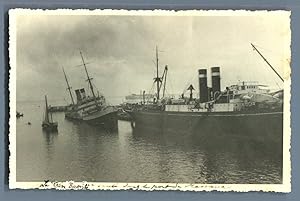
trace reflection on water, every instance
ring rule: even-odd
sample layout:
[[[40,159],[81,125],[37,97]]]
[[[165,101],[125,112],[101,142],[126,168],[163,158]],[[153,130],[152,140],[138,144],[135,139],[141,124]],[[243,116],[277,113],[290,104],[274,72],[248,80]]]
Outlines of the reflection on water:
[[[272,149],[272,145],[266,145],[240,139],[206,139],[202,141],[190,139],[187,133],[179,133],[175,131],[164,131],[156,129],[132,129],[129,122],[119,121],[117,131],[105,130],[82,123],[74,123],[64,119],[64,113],[56,113],[52,116],[59,124],[57,133],[44,133],[41,128],[42,108],[37,106],[42,103],[26,103],[17,105],[17,109],[25,113],[24,117],[17,120],[17,181],[40,181],[44,180],[67,181],[65,180],[108,182],[146,182],[213,183],[281,183],[282,165],[281,151]],[[32,124],[28,125],[29,120]]]

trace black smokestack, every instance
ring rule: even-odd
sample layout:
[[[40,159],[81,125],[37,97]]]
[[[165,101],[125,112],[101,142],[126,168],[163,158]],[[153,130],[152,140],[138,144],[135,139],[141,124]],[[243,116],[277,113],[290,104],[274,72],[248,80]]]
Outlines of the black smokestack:
[[[207,79],[207,70],[205,69],[200,69],[198,70],[199,82],[199,91],[200,101],[201,103],[209,101],[208,100],[208,96]]]
[[[75,92],[77,99],[77,103],[81,101],[82,99],[80,91],[80,89],[76,89]]]
[[[214,96],[216,91],[220,92],[220,67],[212,67],[211,70],[212,86],[212,94],[213,98],[215,98]]]

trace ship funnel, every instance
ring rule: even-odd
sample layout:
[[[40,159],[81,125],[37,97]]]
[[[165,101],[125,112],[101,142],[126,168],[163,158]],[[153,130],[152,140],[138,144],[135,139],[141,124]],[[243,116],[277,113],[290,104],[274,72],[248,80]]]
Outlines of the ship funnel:
[[[200,101],[201,103],[209,101],[208,100],[208,95],[207,78],[207,70],[205,69],[200,69],[198,70],[199,82],[199,91]]]
[[[211,68],[211,72],[212,88],[212,97],[214,98],[216,92],[220,92],[221,87],[220,84],[220,67],[213,67]]]
[[[86,98],[86,96],[84,88],[80,89],[76,89],[75,92],[77,100],[77,103],[82,101],[82,100]]]

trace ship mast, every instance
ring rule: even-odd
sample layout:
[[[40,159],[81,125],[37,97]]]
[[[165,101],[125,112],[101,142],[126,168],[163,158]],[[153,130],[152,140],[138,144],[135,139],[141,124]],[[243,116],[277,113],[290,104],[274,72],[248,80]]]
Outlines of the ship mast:
[[[75,104],[74,101],[71,90],[71,88],[68,81],[66,74],[63,67],[62,68],[64,74],[65,80],[67,84],[67,88],[69,92],[72,102],[73,106]]]
[[[160,85],[161,79],[158,74],[159,59],[158,58],[158,48],[156,45],[156,77],[154,78],[154,82],[158,83],[157,84],[157,101],[159,100],[160,96],[159,94],[160,90]]]
[[[162,81],[165,83],[161,84],[160,83],[159,89],[159,93],[163,85],[163,93],[162,97],[166,96],[165,95],[166,83],[168,67],[166,64],[162,77],[160,79],[161,83]]]
[[[167,79],[166,81],[167,77],[168,67],[166,64],[165,69],[165,76],[164,74],[165,78],[164,76],[164,81],[163,94],[163,98],[165,95],[166,83]]]
[[[279,74],[267,60],[260,52],[252,43],[251,44],[254,49],[264,60],[269,66],[277,75],[281,80],[283,82],[285,81],[283,79]]]
[[[80,52],[81,58],[84,66],[87,77],[87,80],[89,84],[92,94],[97,105],[97,103],[96,96],[94,91],[93,86],[91,82],[92,78],[90,78],[90,77],[87,70],[86,64],[83,57],[81,50]]]

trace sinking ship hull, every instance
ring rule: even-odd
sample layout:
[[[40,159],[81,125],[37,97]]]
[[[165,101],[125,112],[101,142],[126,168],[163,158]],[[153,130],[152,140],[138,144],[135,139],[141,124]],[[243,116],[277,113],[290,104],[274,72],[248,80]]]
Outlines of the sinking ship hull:
[[[170,139],[174,139],[203,141],[211,139],[215,139],[230,138],[234,139],[239,138],[241,139],[258,141],[263,143],[267,143],[271,142],[276,144],[276,146],[282,146],[283,134],[283,111],[275,112],[262,112],[258,113],[250,112],[215,112],[211,113],[203,112],[178,112],[156,111],[137,111],[135,112],[130,112],[133,119],[132,122],[133,127],[142,131],[138,134],[143,134],[142,130],[158,130],[161,132],[152,132],[153,134],[157,133]]]
[[[103,114],[90,116],[87,116],[82,119],[83,121],[93,125],[97,125],[101,126],[102,125],[106,127],[117,127],[118,123],[117,111],[113,111],[115,112],[111,112]]]
[[[78,113],[74,112],[69,112],[65,114],[65,117],[70,120],[83,122],[87,123],[91,125],[100,126],[107,128],[117,128],[118,124],[118,122],[117,111],[111,109],[109,110],[105,110],[94,112],[93,114],[85,115],[78,115]]]

